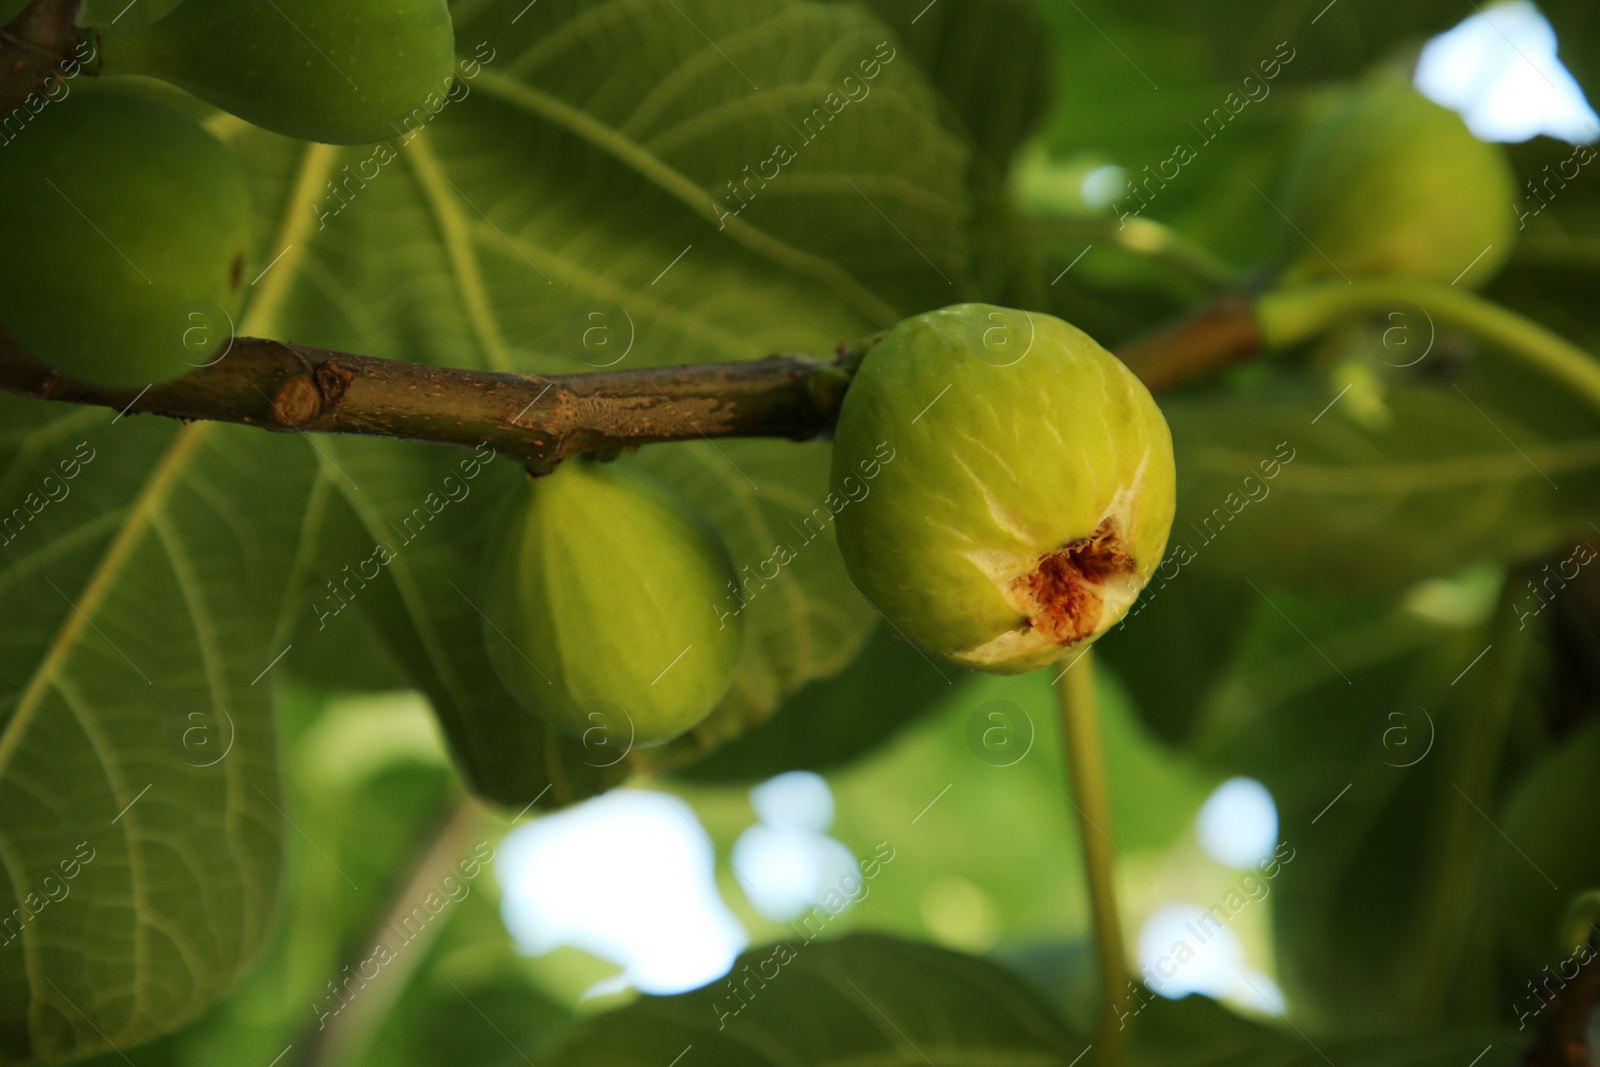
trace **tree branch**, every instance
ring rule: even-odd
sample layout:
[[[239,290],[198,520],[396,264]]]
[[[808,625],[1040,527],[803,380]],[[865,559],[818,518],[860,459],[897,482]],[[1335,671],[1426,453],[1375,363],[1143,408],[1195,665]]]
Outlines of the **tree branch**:
[[[1264,350],[1265,344],[1253,301],[1242,294],[1226,293],[1193,316],[1168,325],[1118,348],[1116,353],[1153,393],[1170,389],[1210,376],[1238,363],[1254,358]]]
[[[0,30],[0,119],[4,119],[25,103],[49,91],[55,82],[68,74],[77,57],[81,37],[76,22],[80,0],[34,0]]]
[[[753,361],[560,375],[525,375],[456,369],[396,361],[255,338],[236,338],[219,359],[180,378],[139,389],[95,386],[46,367],[0,332],[0,390],[41,400],[97,405],[122,412],[250,425],[273,431],[348,434],[423,441],[474,448],[484,444],[542,474],[573,455],[671,441],[735,437],[812,439],[831,429],[856,364],[873,338],[827,362],[803,355],[776,355]],[[1250,303],[1230,295],[1202,313],[1119,350],[1129,365],[1154,391],[1180,385],[1260,352],[1261,340]]]
[[[574,454],[660,442],[725,437],[813,438],[831,426],[849,376],[840,365],[798,355],[777,355],[754,361],[551,376],[491,373],[409,363],[252,338],[237,338],[220,359],[183,377],[142,390],[98,387],[51,370],[0,334],[0,390],[43,400],[99,405],[129,414],[152,413],[188,420],[209,420],[256,426],[273,431],[356,434],[476,447],[483,443],[541,473]]]

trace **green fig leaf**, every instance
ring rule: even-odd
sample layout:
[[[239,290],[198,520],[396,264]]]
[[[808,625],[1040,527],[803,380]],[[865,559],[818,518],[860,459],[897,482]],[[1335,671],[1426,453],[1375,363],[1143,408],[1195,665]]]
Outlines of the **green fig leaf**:
[[[1074,1032],[1018,976],[986,960],[880,935],[854,934],[829,942],[798,942],[758,948],[740,957],[727,980],[676,997],[651,997],[583,1023],[555,1046],[548,1058],[571,1067],[633,1067],[668,1062],[691,1048],[697,1062],[715,1067],[780,1062],[805,1067],[827,1067],[855,1063],[988,1063],[1022,1067],[1071,1064],[1092,1042]],[[1497,1067],[1510,1067],[1520,1055],[1521,1035],[1479,1027],[1356,1038],[1317,1038],[1241,1018],[1208,999],[1195,995],[1173,1003],[1142,993],[1128,1060],[1136,1067],[1208,1067],[1248,1062],[1307,1067],[1333,1062],[1361,1067],[1449,1067],[1474,1060]]]
[[[676,997],[650,997],[581,1025],[546,1058],[570,1067],[645,1067],[667,1063],[692,1044],[697,1062],[718,1065],[781,1063],[822,1067],[851,1063],[1002,1063],[1019,1067],[1065,1064],[1087,1044],[1073,1037],[1033,991],[1015,977],[989,963],[924,944],[877,935],[855,934],[837,940],[787,943],[757,948],[740,957],[727,979]]]
[[[1363,418],[1349,395],[1336,401],[1337,387],[1320,396],[1290,391],[1217,395],[1165,404],[1178,455],[1179,508],[1168,550],[1169,569],[1369,596],[1399,596],[1419,580],[1453,574],[1478,561],[1520,562],[1597,536],[1587,523],[1600,518],[1600,443],[1591,414],[1551,385],[1532,376],[1516,377],[1503,366],[1452,382],[1398,387],[1382,396],[1376,419]]]
[[[988,161],[1003,170],[1044,114],[1051,45],[1040,16],[1025,0],[949,0],[924,8],[894,0],[865,0],[864,6],[908,44],[917,61],[958,116],[965,133]]]
[[[873,750],[940,705],[967,672],[936,665],[887,626],[880,625],[860,655],[838,674],[813,680],[786,701],[775,715],[684,769],[683,777],[699,782],[755,782],[792,770],[823,772],[846,765]]]
[[[1237,633],[1227,668],[1205,691],[1189,734],[1189,752],[1219,774],[1250,776],[1269,787],[1277,807],[1280,839],[1291,850],[1268,883],[1273,909],[1277,979],[1299,1016],[1323,1032],[1376,1033],[1403,1027],[1422,1014],[1464,1021],[1492,1016],[1499,1008],[1495,998],[1491,923],[1470,923],[1467,936],[1442,938],[1437,931],[1485,902],[1478,852],[1454,856],[1447,886],[1439,884],[1447,829],[1481,845],[1495,831],[1472,812],[1452,781],[1484,797],[1466,768],[1465,734],[1492,716],[1482,702],[1493,693],[1486,680],[1499,655],[1481,656],[1490,640],[1480,625],[1445,627],[1404,610],[1352,605],[1334,598],[1246,584],[1238,611],[1215,621]]]
[[[1170,565],[1160,568],[1128,616],[1095,644],[1099,660],[1123,682],[1146,724],[1165,742],[1178,747],[1190,741],[1210,692],[1225,676],[1247,631],[1238,621],[1248,618],[1261,602],[1246,584],[1177,570]],[[1149,670],[1150,664],[1160,664],[1160,670]]]
[[[1476,1025],[1443,1030],[1398,1032],[1369,1037],[1308,1035],[1298,1027],[1271,1026],[1243,1018],[1206,997],[1195,995],[1171,1002],[1154,999],[1136,1015],[1129,1059],[1137,1067],[1217,1067],[1245,1063],[1269,1063],[1286,1067],[1324,1067],[1331,1062],[1346,1067],[1455,1067],[1468,1062],[1480,1067],[1511,1067],[1519,1062],[1526,1035]]]
[[[1600,49],[1596,46],[1600,38],[1600,13],[1582,0],[1544,0],[1538,6],[1550,21],[1558,36],[1559,58],[1568,68],[1592,99],[1600,90]]]
[[[306,549],[310,453],[249,429],[118,417],[102,409],[69,409],[9,397],[0,399],[0,500],[6,501],[0,555],[0,772],[0,947],[10,961],[0,969],[0,1062],[71,1059],[116,1046],[137,1044],[196,1019],[224,994],[258,953],[274,909],[280,864],[280,803],[269,669],[285,649],[297,554]]]

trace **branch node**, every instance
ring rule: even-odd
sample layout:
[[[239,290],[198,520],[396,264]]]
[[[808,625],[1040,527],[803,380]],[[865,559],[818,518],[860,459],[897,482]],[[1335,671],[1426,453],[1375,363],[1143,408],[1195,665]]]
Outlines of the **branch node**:
[[[330,413],[337,411],[355,375],[332,360],[327,360],[316,367],[313,373],[316,386],[319,390],[323,409]]]
[[[322,393],[317,382],[306,376],[295,376],[284,382],[271,402],[270,420],[275,424],[286,429],[298,429],[318,417],[322,412]]]

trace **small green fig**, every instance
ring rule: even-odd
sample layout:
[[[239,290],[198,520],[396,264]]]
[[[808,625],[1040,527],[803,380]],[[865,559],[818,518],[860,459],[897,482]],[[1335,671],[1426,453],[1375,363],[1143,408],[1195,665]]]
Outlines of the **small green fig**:
[[[104,386],[137,387],[178,376],[204,363],[230,338],[231,320],[240,303],[251,222],[250,202],[242,169],[232,154],[184,113],[140,95],[103,89],[77,92],[44,110],[4,151],[0,167],[0,202],[10,205],[7,234],[11,251],[0,259],[0,328],[40,360],[70,375]]]
[[[446,0],[185,0],[166,16],[140,29],[103,33],[103,74],[143,74],[163,79],[261,127],[298,139],[339,144],[371,143],[404,134],[405,120],[418,111],[431,116],[424,103],[431,95],[441,100],[450,88],[454,64],[454,30]]]
[[[1481,284],[1493,276],[1512,248],[1514,175],[1502,149],[1475,138],[1458,114],[1427,99],[1409,84],[1384,82],[1355,88],[1311,131],[1291,167],[1284,210],[1306,239],[1287,275],[1293,281],[1366,275],[1406,275],[1449,282],[1466,272],[1461,284]]]
[[[486,562],[484,591],[487,645],[498,676],[528,711],[581,738],[599,729],[608,745],[646,747],[665,743],[693,728],[712,711],[729,689],[742,644],[741,621],[715,608],[736,575],[726,548],[713,528],[661,484],[619,466],[580,459],[565,462],[554,473],[526,482],[502,519]]]
[[[1169,427],[1147,390],[1123,364],[1077,328],[1050,316],[969,303],[905,319],[867,352],[841,407],[832,462],[832,486],[845,505],[837,518],[838,541],[854,584],[902,635],[925,650],[965,667],[1010,674],[1043,666],[1092,641],[1124,616],[1161,560],[1175,510],[1175,471]]]

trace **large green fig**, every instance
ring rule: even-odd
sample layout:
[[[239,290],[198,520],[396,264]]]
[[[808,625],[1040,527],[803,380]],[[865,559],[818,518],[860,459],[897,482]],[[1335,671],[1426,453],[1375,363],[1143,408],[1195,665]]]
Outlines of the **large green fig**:
[[[432,115],[424,103],[431,95],[441,101],[450,87],[454,62],[454,31],[446,0],[187,0],[148,27],[103,35],[104,74],[143,74],[163,79],[257,125],[295,138],[339,144],[369,143],[401,136],[412,114]]]
[[[1011,674],[1041,666],[1096,638],[1123,617],[1161,559],[1175,509],[1175,474],[1170,431],[1148,391],[1124,365],[1077,328],[1050,316],[967,303],[904,320],[867,352],[841,407],[832,462],[832,487],[841,504],[836,533],[849,572],[858,589],[912,643],[965,667]]]
[[[8,205],[8,254],[0,257],[0,327],[42,362],[99,385],[135,387],[178,376],[207,361],[230,338],[230,320],[239,303],[252,214],[242,169],[229,151],[185,114],[148,98],[109,90],[79,91],[43,111],[4,151],[0,167],[0,201]]]
[[[497,674],[527,710],[580,737],[598,730],[607,745],[647,747],[667,742],[694,727],[708,715],[729,689],[743,640],[739,617],[718,609],[736,575],[727,550],[714,530],[662,485],[618,466],[580,459],[566,462],[552,474],[526,482],[502,519],[485,565],[485,636]]]
[[[1455,112],[1429,101],[1408,84],[1387,82],[1357,87],[1319,123],[1301,147],[1290,171],[1285,212],[1306,239],[1289,271],[1290,280],[1381,275],[1407,275],[1450,282],[1463,275],[1462,284],[1482,284],[1504,263],[1513,243],[1514,176],[1502,149],[1477,139]]]

